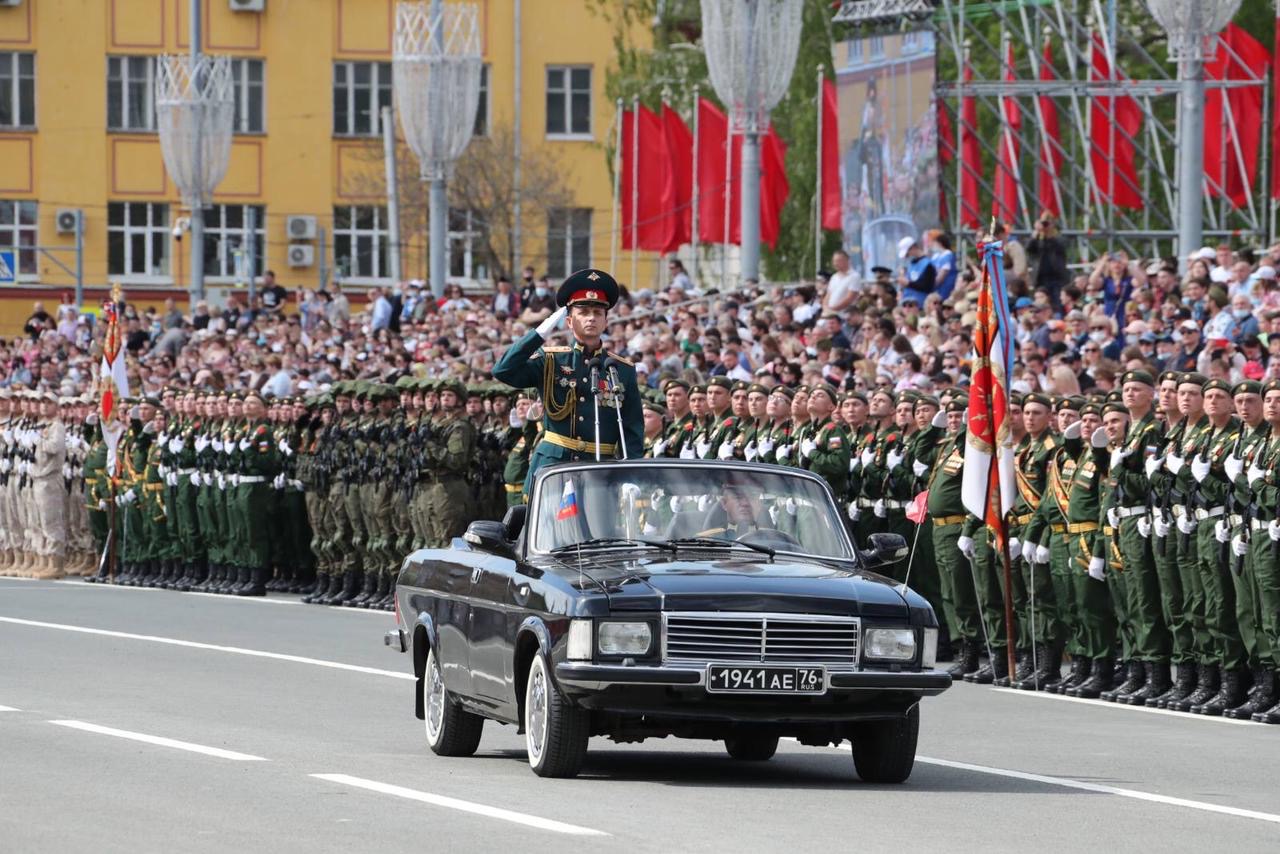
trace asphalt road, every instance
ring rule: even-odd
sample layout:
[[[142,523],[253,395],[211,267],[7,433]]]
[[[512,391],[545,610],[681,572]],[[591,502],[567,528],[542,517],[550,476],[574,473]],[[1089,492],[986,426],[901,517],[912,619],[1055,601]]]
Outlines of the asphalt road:
[[[60,582],[0,579],[0,852],[403,851],[701,851],[936,850],[943,851],[1112,850],[1177,851],[1278,850],[1280,840],[1280,728],[959,685],[924,704],[916,770],[904,786],[870,786],[857,781],[848,751],[786,743],[769,763],[746,765],[729,761],[718,743],[667,740],[622,746],[594,739],[586,770],[578,780],[542,781],[527,768],[522,739],[509,727],[489,724],[476,757],[448,760],[430,754],[414,712],[411,663],[381,644],[392,615],[300,605],[295,599],[248,600]]]

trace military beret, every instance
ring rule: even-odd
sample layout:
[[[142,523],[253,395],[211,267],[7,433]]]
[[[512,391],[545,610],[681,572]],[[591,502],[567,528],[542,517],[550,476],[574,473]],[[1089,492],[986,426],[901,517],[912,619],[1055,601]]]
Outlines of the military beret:
[[[727,390],[732,390],[733,386],[733,382],[727,376],[714,376],[709,379],[706,384],[708,389],[713,386],[721,387]]]
[[[1178,385],[1187,384],[1192,384],[1203,388],[1208,380],[1203,374],[1192,372],[1180,374],[1178,381]]]
[[[643,409],[659,414],[661,416],[665,417],[667,413],[666,408],[660,404],[650,401],[645,401],[642,405]]]
[[[1022,403],[1023,407],[1028,404],[1038,404],[1052,410],[1053,406],[1053,402],[1049,396],[1036,392],[1026,394],[1023,398]]]
[[[679,387],[684,389],[688,393],[691,388],[690,384],[685,380],[677,378],[673,378],[668,380],[662,384],[662,390],[664,393],[673,387]]]
[[[1102,414],[1104,415],[1112,412],[1128,415],[1128,410],[1123,404],[1117,401],[1108,401],[1102,408]]]
[[[556,302],[558,307],[569,307],[579,304],[601,305],[612,309],[619,299],[619,288],[615,279],[608,273],[594,269],[584,269],[574,273],[564,280],[557,292]]]
[[[1273,391],[1280,391],[1280,379],[1274,379],[1269,381],[1263,386],[1262,390],[1264,394]]]
[[[1256,381],[1247,380],[1237,383],[1232,389],[1232,397],[1243,394],[1247,394],[1262,395],[1262,384]]]
[[[1141,383],[1148,386],[1155,387],[1155,381],[1149,372],[1144,370],[1131,370],[1124,373],[1121,378],[1121,385],[1133,382]]]
[[[778,385],[769,390],[770,395],[777,395],[785,397],[789,401],[794,399],[795,394],[794,390],[784,385]]]
[[[813,386],[810,391],[810,396],[818,393],[822,393],[827,395],[833,404],[837,402],[838,395],[834,387],[826,383],[818,383]]]
[[[1225,392],[1229,395],[1233,394],[1232,388],[1230,384],[1224,380],[1220,379],[1214,379],[1206,382],[1203,387],[1203,391],[1207,393],[1212,390],[1217,390]]]

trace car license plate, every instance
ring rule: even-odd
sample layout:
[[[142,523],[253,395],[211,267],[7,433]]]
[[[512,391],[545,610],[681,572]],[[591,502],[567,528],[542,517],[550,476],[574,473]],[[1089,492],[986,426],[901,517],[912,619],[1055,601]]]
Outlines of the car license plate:
[[[715,693],[753,693],[813,695],[825,693],[826,681],[825,669],[820,667],[735,666],[709,665],[707,673],[706,690]]]

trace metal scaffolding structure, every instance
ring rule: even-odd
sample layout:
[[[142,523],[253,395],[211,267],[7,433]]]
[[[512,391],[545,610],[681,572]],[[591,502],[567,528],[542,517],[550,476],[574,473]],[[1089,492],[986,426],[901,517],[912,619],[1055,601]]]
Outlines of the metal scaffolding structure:
[[[935,91],[939,108],[948,111],[955,155],[941,171],[948,231],[966,239],[974,229],[961,227],[961,189],[964,179],[962,106],[968,98],[977,103],[978,127],[974,129],[984,169],[967,177],[979,187],[979,213],[984,226],[991,218],[996,168],[1001,146],[1016,138],[1018,207],[1011,226],[1027,236],[1043,210],[1054,207],[1041,194],[1040,170],[1056,152],[1062,159],[1053,191],[1061,211],[1062,235],[1072,243],[1072,261],[1093,258],[1100,252],[1123,249],[1133,257],[1183,257],[1198,246],[1179,247],[1179,94],[1183,88],[1174,62],[1161,53],[1154,56],[1140,32],[1118,20],[1117,0],[1015,0],[977,3],[966,0],[845,0],[834,16],[837,40],[859,33],[932,28],[936,34],[939,58]],[[1262,116],[1268,116],[1269,93],[1266,70],[1241,80],[1205,79],[1205,91],[1222,102],[1217,150],[1222,160],[1187,198],[1198,198],[1203,216],[1202,243],[1225,240],[1260,246],[1275,230],[1275,213],[1267,198],[1268,144],[1261,144],[1256,172],[1234,204],[1216,176],[1245,172],[1238,117],[1227,91],[1247,86],[1262,94]],[[1111,152],[1126,140],[1133,145],[1138,204],[1129,210],[1110,203],[1117,186],[1101,187],[1091,166],[1091,145]],[[1092,117],[1099,103],[1113,111],[1119,102],[1136,104],[1141,126],[1130,138],[1109,111],[1108,140],[1093,139]],[[1061,124],[1060,143],[1051,143],[1043,132],[1042,107],[1051,103]],[[1219,35],[1205,40],[1205,56],[1221,50],[1234,62],[1241,59]],[[1108,76],[1091,75],[1093,49],[1106,51]],[[1025,120],[1013,130],[1003,118],[1008,103],[1015,103]],[[1041,80],[1045,43],[1052,48],[1051,79]],[[1003,61],[1008,44],[1013,46],[1014,66],[1010,75]],[[1115,168],[1108,168],[1108,182],[1123,180]]]

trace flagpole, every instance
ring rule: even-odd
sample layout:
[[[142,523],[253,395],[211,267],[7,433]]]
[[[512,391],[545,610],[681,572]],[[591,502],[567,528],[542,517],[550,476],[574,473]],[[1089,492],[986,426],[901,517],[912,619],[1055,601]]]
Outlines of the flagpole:
[[[821,267],[821,256],[823,209],[823,149],[824,67],[819,63],[817,70],[816,108],[817,112],[816,157],[814,240],[815,280]]]
[[[695,84],[693,88],[693,150],[691,204],[691,232],[692,252],[690,277],[694,287],[698,288],[699,234],[699,135],[700,101],[699,87]]]
[[[1007,658],[1008,674],[1011,685],[1016,668],[1015,628],[1012,589],[1012,571],[1008,537],[1007,519],[1005,515],[1001,514],[997,523],[997,541],[1000,546],[1003,565],[1004,587],[1004,601],[1007,638],[1006,652]]]
[[[730,238],[730,206],[732,175],[732,127],[726,112],[725,157],[725,163],[723,193],[723,233],[721,263],[721,280],[720,287],[723,289],[727,287],[727,250]]]
[[[632,289],[637,288],[638,266],[638,191],[639,171],[638,167],[639,159],[639,131],[640,115],[638,111],[639,103],[638,95],[634,95],[632,101],[633,126],[632,131],[631,186],[631,271],[629,285]]]
[[[610,260],[610,269],[616,275],[617,270],[619,238],[620,186],[622,154],[622,127],[623,123],[622,98],[617,98],[615,102],[616,114],[615,147],[613,183],[613,204],[612,213],[613,225],[611,237]]]

